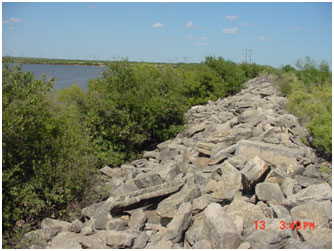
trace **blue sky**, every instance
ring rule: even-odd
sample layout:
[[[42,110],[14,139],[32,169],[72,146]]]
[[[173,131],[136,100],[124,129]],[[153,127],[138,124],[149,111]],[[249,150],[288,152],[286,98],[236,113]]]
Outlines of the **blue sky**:
[[[319,63],[323,60],[332,63],[332,6],[331,2],[323,3],[223,3],[96,3],[57,3],[2,3],[2,55],[34,57],[78,59],[93,59],[110,60],[114,58],[127,57],[131,60],[139,61],[188,62],[202,62],[206,56],[221,56],[236,62],[245,61],[245,48],[252,49],[252,62],[276,66],[288,64],[293,65],[298,58],[310,57]]]

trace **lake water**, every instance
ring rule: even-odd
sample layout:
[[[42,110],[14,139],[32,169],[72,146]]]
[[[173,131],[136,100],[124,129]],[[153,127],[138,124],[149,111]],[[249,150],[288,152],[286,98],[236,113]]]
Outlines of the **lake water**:
[[[22,71],[31,71],[36,78],[40,79],[44,73],[47,75],[48,79],[53,77],[57,79],[54,86],[57,89],[65,88],[71,85],[73,85],[75,81],[81,88],[87,89],[88,80],[101,77],[104,70],[104,68],[96,66],[86,66],[64,65],[37,64],[22,64]]]

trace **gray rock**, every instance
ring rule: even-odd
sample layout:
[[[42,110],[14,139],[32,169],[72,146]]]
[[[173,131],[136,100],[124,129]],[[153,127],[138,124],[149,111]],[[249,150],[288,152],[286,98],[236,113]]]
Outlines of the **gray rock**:
[[[238,156],[235,156],[228,158],[228,162],[229,162],[235,167],[240,170],[242,170],[245,166],[247,160],[244,156],[240,155],[236,155]]]
[[[307,167],[303,173],[303,177],[304,176],[312,178],[321,178],[321,174],[314,165],[311,165]]]
[[[159,174],[155,174],[151,175],[150,174],[142,173],[137,176],[135,180],[134,178],[134,182],[139,189],[145,188],[162,184],[163,182],[163,181]]]
[[[332,249],[332,230],[333,229],[317,227],[317,226],[313,229],[306,228],[304,231],[303,227],[299,230],[298,231],[307,244],[310,244],[312,248],[321,249]],[[310,219],[308,222],[312,221]]]
[[[240,249],[250,249],[251,246],[249,242],[244,242],[237,248]]]
[[[112,177],[113,177],[113,169],[108,166],[106,166],[102,168],[101,167],[100,172],[107,176]]]
[[[216,144],[209,143],[198,141],[195,145],[195,147],[194,148],[199,152],[205,155],[206,155],[210,156],[211,152],[211,150],[215,145]]]
[[[251,203],[246,202],[242,200],[233,200],[231,204],[229,205],[224,207],[225,210],[230,219],[236,219],[240,216],[243,220],[243,226],[244,230],[243,233],[243,237],[245,237],[252,233],[254,229],[254,221],[264,218],[265,216],[260,207]],[[250,232],[246,230],[250,228]]]
[[[166,141],[165,141],[157,145],[157,148],[161,151],[162,151],[168,148],[168,146],[172,144],[173,142],[173,140],[168,140]]]
[[[195,180],[197,185],[201,186],[205,186],[211,178],[211,173],[209,173],[201,171],[198,171],[194,173]]]
[[[210,193],[210,197],[218,201],[228,200],[232,200],[234,196],[238,191],[242,189],[242,184],[241,173],[228,162],[226,160],[223,164],[216,168],[212,174],[212,178],[206,186],[204,190],[206,193]]]
[[[100,217],[106,219],[109,213],[118,213],[128,209],[132,206],[138,203],[146,200],[168,195],[174,193],[180,189],[185,183],[185,179],[179,178],[181,179],[175,179],[171,181],[167,181],[160,185],[155,186],[138,190],[138,191],[115,197],[110,197],[103,205],[99,211],[100,212],[96,215]],[[96,221],[99,221],[98,217],[96,217]]]
[[[132,212],[131,211],[131,216],[128,222],[128,224],[130,227],[131,228],[138,231],[142,231],[145,225],[145,223],[147,220],[147,216],[143,211],[142,209],[138,209]]]
[[[302,222],[306,222],[305,219],[312,219],[311,222],[315,222],[315,224],[316,228],[321,227],[329,227],[329,223],[332,219],[332,204],[328,199],[327,201],[317,202],[313,201],[309,201],[305,203],[295,207],[291,209],[291,214],[292,218],[295,222],[298,220]]]
[[[232,221],[225,212],[223,208],[219,204],[215,203],[211,203],[203,212],[204,230],[206,232],[209,239],[212,245],[212,248],[227,248],[234,249],[238,247],[241,243],[241,236],[237,231]]]
[[[94,233],[94,230],[92,226],[86,226],[81,229],[81,234],[85,236],[88,235],[90,235]]]
[[[294,177],[298,184],[299,185],[302,187],[309,187],[309,186],[318,184],[325,183],[325,181],[321,179],[317,178],[313,178],[300,175],[297,175]]]
[[[188,228],[191,221],[192,210],[192,206],[191,203],[187,202],[181,204],[172,220],[167,226],[168,232],[167,230],[166,237],[167,239],[173,241],[171,242],[176,243],[180,241],[183,237],[184,233]]]
[[[112,219],[107,222],[106,226],[106,230],[110,230],[121,231],[125,230],[128,226],[128,222],[123,219],[119,218],[114,218],[116,219]]]
[[[285,198],[280,187],[277,183],[264,182],[256,185],[255,190],[255,192],[259,200],[264,201],[270,201],[274,200],[279,203],[281,203],[284,199]]]
[[[100,234],[101,235],[97,234],[87,236],[83,236],[79,234],[76,234],[72,232],[63,232],[59,234],[54,238],[53,238],[49,245],[51,249],[79,249],[86,248],[103,249],[108,248],[105,246],[104,233]]]
[[[270,207],[272,210],[274,218],[285,218],[290,219],[291,217],[289,211],[284,207],[280,205],[271,205],[271,207]]]
[[[57,220],[49,218],[45,218],[41,223],[41,229],[56,228],[60,228],[62,232],[63,231],[69,231],[70,229],[71,224],[67,222],[59,220]]]
[[[185,247],[188,248],[194,247],[195,244],[200,241],[208,238],[205,234],[203,226],[203,217],[197,217],[200,215],[197,215],[193,217],[193,221],[191,225],[188,229],[185,234]]]
[[[201,192],[197,185],[190,186],[187,184],[183,186],[183,187],[180,191],[176,193],[161,201],[158,205],[157,209],[157,213],[162,217],[169,218],[173,218],[179,206],[184,202],[190,202],[201,195]]]
[[[157,150],[153,150],[155,151],[144,151],[143,156],[143,158],[149,159],[152,158],[156,159],[158,158],[158,154],[159,154]]]
[[[127,231],[122,231],[108,230],[106,234],[106,245],[114,249],[123,248],[132,248],[133,245],[135,240],[139,235],[138,233],[132,231],[126,230]]]
[[[77,219],[73,221],[70,227],[70,231],[77,233],[80,233],[81,229],[85,226],[84,225],[80,220]]]
[[[133,245],[133,249],[141,249],[145,248],[146,245],[149,240],[149,236],[147,235],[145,231],[143,232],[141,232],[137,238],[135,240]]]
[[[209,196],[204,194],[205,195],[203,195],[199,197],[194,199],[192,203],[193,205],[193,215],[197,214],[204,210],[209,204],[211,201],[210,197]]]
[[[262,219],[265,223],[265,230],[257,229],[259,230],[253,230],[251,235],[248,236],[245,241],[250,243],[251,249],[275,249],[284,248],[289,238],[293,238],[293,234],[291,229],[286,229],[282,230],[280,229],[281,225],[280,221],[285,219],[271,219],[266,218]]]
[[[102,202],[96,203],[93,204],[82,209],[81,214],[89,218],[95,217],[94,216],[95,214],[97,209],[102,206],[105,202],[103,200]]]
[[[193,136],[195,134],[204,130],[206,127],[205,123],[201,123],[203,124],[193,126],[190,128],[185,132],[185,136],[189,137],[189,138]]]
[[[297,206],[309,201],[318,201],[318,202],[326,200],[330,200],[332,197],[332,190],[330,186],[326,183],[316,185],[312,185],[307,188],[300,190],[298,193],[288,196],[286,200],[283,201],[283,204],[289,207],[292,207]]]
[[[212,249],[212,246],[209,240],[204,239],[202,240],[201,240],[195,243],[193,247],[191,248],[196,249]]]
[[[281,187],[283,194],[287,197],[295,193],[296,193],[296,189],[295,188],[297,184],[297,181],[291,178],[288,177],[284,179],[281,185]]]
[[[279,145],[261,142],[252,141],[244,140],[240,140],[237,145],[235,155],[243,155],[249,160],[257,156],[262,159],[272,164],[278,165],[284,163],[284,162],[289,163],[298,156],[304,156],[305,152],[304,148],[290,148]]]
[[[224,160],[231,156],[231,154],[235,151],[236,147],[236,145],[233,145],[226,148],[224,148],[220,150],[219,145],[215,148],[213,149],[211,154],[210,159],[209,165],[214,165],[220,163]]]
[[[53,228],[39,229],[29,232],[25,234],[23,239],[30,245],[39,245],[43,246],[47,244],[47,242],[53,238],[59,233],[61,232],[61,228],[57,227],[58,228]]]
[[[241,170],[242,176],[243,187],[245,191],[251,191],[256,184],[264,179],[266,174],[269,172],[270,168],[264,161],[257,156],[254,157],[254,158],[248,161],[245,167]]]

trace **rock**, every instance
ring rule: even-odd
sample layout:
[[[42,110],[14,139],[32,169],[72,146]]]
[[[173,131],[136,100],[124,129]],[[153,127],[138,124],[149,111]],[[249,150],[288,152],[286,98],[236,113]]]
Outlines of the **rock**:
[[[210,161],[210,159],[208,158],[203,157],[199,157],[198,159],[197,157],[194,163],[194,165],[198,167],[199,168],[203,168],[207,166],[208,166],[208,165]]]
[[[314,165],[311,165],[307,167],[303,173],[303,177],[304,176],[312,178],[316,178],[320,179],[321,178],[321,174]]]
[[[63,231],[69,231],[70,229],[71,224],[67,222],[59,220],[57,220],[49,218],[45,218],[41,223],[41,229],[58,228],[60,228],[62,232]]]
[[[125,248],[132,248],[133,245],[135,240],[139,235],[139,234],[132,231],[126,230],[127,231],[122,231],[108,230],[106,234],[106,245],[114,249]]]
[[[282,185],[286,177],[285,178],[279,169],[275,169],[277,170],[271,170],[267,176],[266,175],[265,182],[275,183],[279,185]]]
[[[206,185],[209,181],[211,178],[211,173],[200,171],[198,171],[194,173],[194,177],[197,185],[201,188],[201,187]]]
[[[252,141],[246,140],[240,140],[237,145],[235,155],[243,155],[249,160],[257,156],[262,159],[272,164],[277,165],[284,163],[290,164],[289,163],[298,156],[304,156],[305,152],[301,147],[301,149],[297,148],[290,148],[279,145],[261,142]]]
[[[332,205],[331,201],[328,200],[320,202],[310,201],[295,207],[291,209],[291,214],[292,218],[295,222],[298,220],[302,222],[308,222],[304,220],[306,219],[312,219],[311,222],[315,222],[315,224],[316,228],[321,227],[329,227],[329,223],[332,219]]]
[[[206,127],[205,123],[201,123],[203,124],[193,126],[190,128],[185,132],[185,136],[189,137],[189,138],[193,136],[195,134],[204,130]]]
[[[102,206],[105,202],[103,200],[102,202],[96,203],[93,204],[82,209],[81,213],[82,215],[87,217],[90,218],[94,217],[95,214],[97,209]]]
[[[81,229],[85,226],[84,225],[80,220],[77,219],[73,221],[70,227],[70,231],[74,232],[75,233],[80,233]]]
[[[143,210],[139,209],[132,212],[131,211],[131,216],[128,222],[128,224],[130,227],[131,228],[138,231],[142,231],[145,225],[146,220],[147,222],[147,217]]]
[[[72,232],[63,232],[59,234],[54,238],[53,238],[49,245],[51,249],[80,249],[89,247],[90,248],[99,249],[103,249],[107,248],[104,243],[105,243],[104,237],[105,239],[104,233],[100,234],[101,235],[97,234],[87,236],[83,236],[79,234],[76,234]]]
[[[243,244],[242,242],[238,248],[239,249],[250,249],[250,247],[251,247],[249,242],[243,242]]]
[[[192,207],[191,203],[187,202],[181,204],[172,220],[167,226],[168,232],[167,230],[166,236],[167,240],[171,240],[174,244],[178,242],[183,238],[184,232],[188,229],[191,219],[192,211]]]
[[[112,177],[113,177],[113,169],[108,166],[106,166],[102,168],[101,167],[100,172],[107,176]]]
[[[302,187],[309,187],[309,186],[318,184],[325,183],[325,181],[321,179],[317,178],[313,178],[300,175],[297,175],[293,178],[298,182],[296,183]]]
[[[271,205],[270,207],[273,213],[273,217],[276,218],[282,218],[290,220],[291,217],[289,211],[284,207],[280,205]]]
[[[199,152],[205,155],[206,155],[210,156],[211,152],[211,150],[215,145],[216,144],[209,143],[198,141],[195,145],[195,147],[194,148]]]
[[[39,229],[29,232],[25,234],[23,239],[28,242],[29,245],[39,245],[43,246],[47,244],[47,242],[53,238],[59,233],[61,232],[61,228],[57,227],[58,228],[53,228]]]
[[[127,210],[131,209],[131,206],[134,206],[141,202],[146,201],[146,200],[169,195],[179,190],[185,183],[185,179],[179,178],[181,179],[175,179],[171,181],[167,181],[160,185],[155,186],[142,189],[134,192],[119,196],[115,197],[111,197],[105,202],[103,206],[100,210],[98,215],[105,218],[107,217],[109,213],[118,213]],[[95,219],[98,221],[98,218]]]
[[[168,140],[166,141],[165,141],[157,145],[157,147],[159,151],[162,151],[168,148],[168,146],[172,144],[173,142],[173,140]]]
[[[179,206],[184,202],[190,202],[201,195],[201,191],[199,189],[197,185],[190,186],[187,184],[183,186],[183,187],[180,191],[174,194],[163,200],[159,203],[157,208],[157,212],[160,216],[161,217],[169,218],[173,218]]]
[[[204,239],[202,240],[201,240],[195,243],[193,247],[191,248],[196,249],[212,249],[212,246],[209,240]]]
[[[146,245],[149,240],[149,236],[147,235],[145,231],[143,232],[141,232],[139,236],[135,240],[133,245],[133,249],[141,249],[145,248]]]
[[[149,159],[152,158],[157,159],[159,154],[157,150],[153,150],[155,151],[144,151],[143,154],[143,158]]]
[[[228,162],[226,161],[214,170],[212,174],[212,181],[211,179],[204,189],[206,193],[210,193],[210,197],[217,201],[232,200],[237,191],[241,190],[242,186],[241,173]]]
[[[328,183],[321,183],[323,184],[313,185],[299,191],[298,193],[288,196],[286,200],[283,201],[283,204],[290,208],[296,206],[297,206],[309,201],[314,201],[318,202],[332,199],[332,190]]]
[[[280,221],[285,219],[273,219],[266,218],[262,219],[265,223],[265,230],[257,229],[259,230],[253,230],[251,235],[248,236],[245,241],[250,243],[251,249],[277,249],[284,248],[289,238],[293,238],[293,234],[291,228],[281,230],[281,225]]]
[[[212,248],[225,248],[234,249],[238,247],[241,243],[241,237],[237,231],[232,221],[225,212],[223,208],[219,204],[215,203],[211,203],[203,212],[204,231],[206,232],[209,239],[212,245]]]
[[[90,235],[94,233],[94,231],[93,227],[89,226],[86,226],[81,229],[81,234],[85,236],[88,235]]]
[[[281,203],[284,199],[285,198],[280,187],[277,183],[264,182],[256,185],[255,190],[255,192],[259,200],[264,201],[270,201],[274,200],[279,203]]]
[[[194,247],[196,243],[202,241],[200,240],[205,240],[208,238],[205,234],[203,226],[203,218],[202,216],[198,217],[200,215],[195,215],[197,216],[193,217],[193,221],[191,225],[188,229],[185,234],[185,246],[188,250],[190,248],[194,248]],[[208,241],[210,244],[211,247],[211,243]]]
[[[270,168],[264,161],[257,156],[254,157],[254,158],[248,161],[245,167],[241,170],[242,176],[243,187],[245,191],[252,191],[253,187],[259,182],[263,180],[268,172],[269,172]]]
[[[110,230],[121,231],[125,230],[128,226],[128,222],[127,221],[120,218],[114,218],[116,219],[112,219],[107,222],[106,226],[106,230]]]
[[[144,173],[140,173],[134,180],[134,182],[139,189],[145,188],[162,184],[163,182],[163,181],[159,174],[155,174],[151,175]]]
[[[296,193],[296,189],[295,188],[297,184],[297,181],[289,177],[288,177],[284,179],[281,185],[281,187],[283,194],[287,197],[295,193]]]
[[[209,204],[211,201],[210,197],[207,195],[203,195],[199,197],[194,199],[192,203],[193,205],[193,215],[197,214],[204,210]]]
[[[224,160],[231,156],[231,154],[235,151],[236,147],[236,145],[233,145],[226,148],[220,149],[220,147],[218,144],[212,151],[210,158],[209,165],[213,165],[221,163]]]
[[[247,159],[242,155],[238,155],[236,156],[235,156],[228,158],[228,162],[232,164],[235,167],[240,170],[242,170],[245,166]]]
[[[244,227],[243,237],[245,237],[249,235],[254,229],[254,221],[264,218],[265,216],[260,207],[251,203],[246,202],[242,200],[233,200],[231,204],[227,206],[224,207],[225,210],[230,219],[236,219],[240,216],[243,220],[243,229]],[[247,232],[247,229],[250,229],[250,232]]]
[[[311,229],[307,228],[305,230],[302,228],[298,231],[307,244],[310,244],[313,249],[332,249],[332,229],[326,228],[320,228],[316,226],[317,227]],[[308,220],[311,221],[311,220],[312,219]]]

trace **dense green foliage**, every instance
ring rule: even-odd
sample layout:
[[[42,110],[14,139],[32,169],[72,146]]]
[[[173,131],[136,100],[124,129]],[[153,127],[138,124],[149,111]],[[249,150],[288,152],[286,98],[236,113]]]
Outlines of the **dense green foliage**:
[[[37,218],[41,218],[52,214],[59,217],[66,212],[66,208],[73,202],[82,198],[86,191],[86,187],[81,184],[89,184],[94,170],[95,158],[90,148],[87,135],[79,122],[76,107],[66,107],[53,102],[50,90],[54,81],[35,80],[30,72],[23,73],[19,67],[8,68],[8,65],[4,65],[2,76],[2,149],[3,153],[2,164],[2,220],[3,234],[6,239],[8,234],[15,235],[15,230],[13,226],[19,222],[26,224],[33,223]]]
[[[30,72],[23,73],[19,67],[10,68],[5,64],[3,68],[3,80],[2,84],[3,98],[3,143],[3,231],[5,239],[13,238],[20,222],[24,221],[28,226],[49,215],[66,216],[68,207],[83,199],[90,189],[94,172],[103,165],[117,166],[124,162],[138,157],[144,149],[148,149],[180,132],[183,128],[184,122],[183,114],[193,105],[202,104],[240,91],[243,82],[254,77],[267,68],[255,65],[239,64],[219,58],[208,57],[202,64],[180,64],[174,65],[162,64],[132,63],[125,60],[111,63],[100,79],[90,80],[87,91],[75,85],[58,91],[52,90],[53,81],[35,80]]]
[[[297,63],[297,70],[290,66],[284,66],[281,72],[277,74],[278,78],[277,82],[283,94],[289,98],[288,109],[297,116],[298,116],[302,123],[305,123],[313,138],[310,143],[323,153],[326,158],[331,158],[332,148],[332,76],[327,63],[323,61],[318,67],[308,56],[304,61],[300,59]]]

